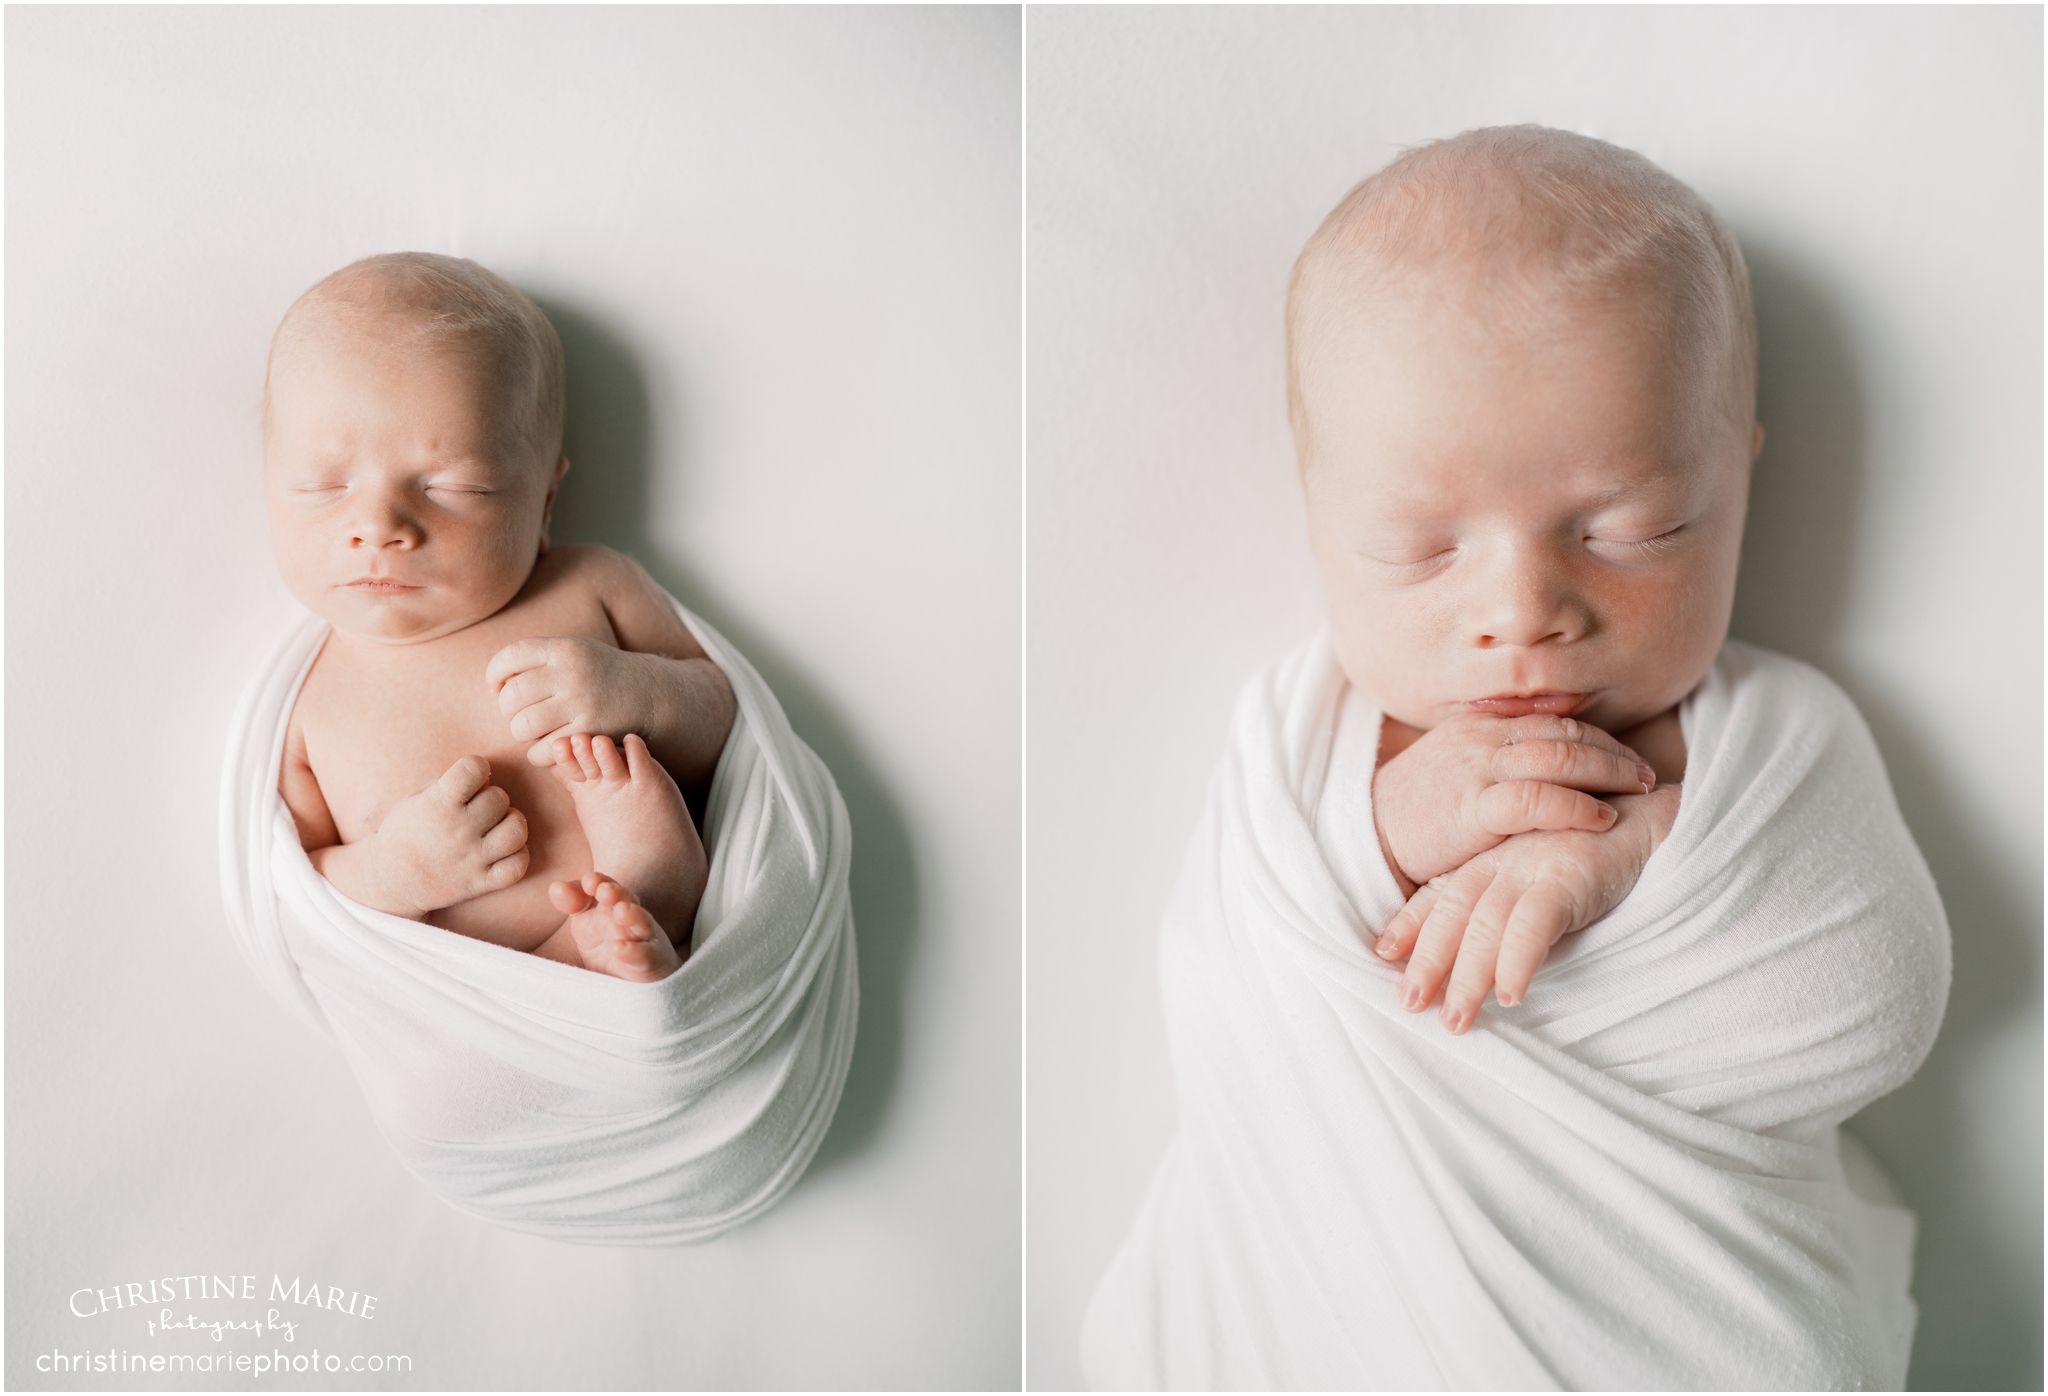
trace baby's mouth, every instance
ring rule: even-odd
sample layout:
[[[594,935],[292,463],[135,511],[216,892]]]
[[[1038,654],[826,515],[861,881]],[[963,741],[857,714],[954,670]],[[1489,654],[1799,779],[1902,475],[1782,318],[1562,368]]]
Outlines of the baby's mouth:
[[[404,583],[390,578],[362,577],[345,584],[348,589],[373,595],[400,595],[420,590],[420,586]]]
[[[1568,717],[1587,706],[1593,695],[1588,693],[1571,693],[1547,691],[1521,694],[1502,694],[1470,701],[1465,705],[1471,710],[1512,718],[1540,714]]]

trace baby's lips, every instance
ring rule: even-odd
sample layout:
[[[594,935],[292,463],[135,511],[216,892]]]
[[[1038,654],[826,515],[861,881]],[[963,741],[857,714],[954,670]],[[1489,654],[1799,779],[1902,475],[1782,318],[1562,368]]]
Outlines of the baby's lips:
[[[1500,694],[1469,701],[1466,706],[1471,710],[1511,718],[1541,714],[1568,717],[1585,707],[1592,697],[1591,693],[1569,693],[1551,691],[1522,694]]]

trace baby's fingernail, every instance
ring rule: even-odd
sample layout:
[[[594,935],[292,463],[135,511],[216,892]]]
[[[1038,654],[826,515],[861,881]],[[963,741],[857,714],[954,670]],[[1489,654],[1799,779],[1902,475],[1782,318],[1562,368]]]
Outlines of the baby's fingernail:
[[[1413,1012],[1423,1007],[1419,987],[1412,983],[1404,982],[1400,991],[1400,1000],[1404,1009]]]
[[[1375,944],[1375,952],[1386,958],[1392,958],[1398,948],[1398,941],[1390,934],[1383,934]]]
[[[1505,992],[1496,990],[1496,1000],[1502,1007],[1514,1007],[1519,1001],[1519,996],[1510,991]]]
[[[1467,1020],[1462,1010],[1453,1011],[1447,1005],[1442,1015],[1443,1025],[1454,1034],[1462,1031],[1466,1024]]]
[[[1607,822],[1612,823],[1616,817],[1616,812],[1613,807],[1603,802],[1596,802],[1597,809],[1601,817]]]

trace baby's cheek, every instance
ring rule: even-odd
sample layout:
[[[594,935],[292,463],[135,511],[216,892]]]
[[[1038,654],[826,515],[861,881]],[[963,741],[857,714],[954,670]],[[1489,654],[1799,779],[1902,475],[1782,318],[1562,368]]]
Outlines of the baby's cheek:
[[[1450,622],[1401,594],[1350,592],[1328,596],[1333,648],[1348,681],[1376,706],[1400,719],[1426,728],[1436,719],[1428,697],[1431,677],[1441,660]]]
[[[281,578],[294,597],[316,613],[321,613],[319,604],[325,591],[322,574],[324,548],[311,545],[300,531],[273,522],[272,533],[273,558]]]
[[[1642,686],[1655,706],[1666,706],[1684,696],[1709,667],[1725,640],[1732,606],[1732,568],[1724,578],[1719,569],[1695,567],[1633,579],[1613,588],[1601,607],[1606,626],[1642,676]]]

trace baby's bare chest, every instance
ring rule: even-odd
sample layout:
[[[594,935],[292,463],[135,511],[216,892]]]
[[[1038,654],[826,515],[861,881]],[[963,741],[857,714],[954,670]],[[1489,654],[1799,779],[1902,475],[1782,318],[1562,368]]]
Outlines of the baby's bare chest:
[[[569,594],[526,600],[458,633],[422,645],[371,649],[328,642],[300,693],[293,719],[303,734],[307,759],[343,842],[355,842],[374,830],[392,805],[428,786],[464,755],[482,755],[492,763],[492,782],[503,787],[528,818],[534,845],[578,826],[568,797],[546,770],[528,764],[528,743],[514,739],[487,672],[495,655],[520,640],[573,635],[614,645],[616,638],[595,596]]]

